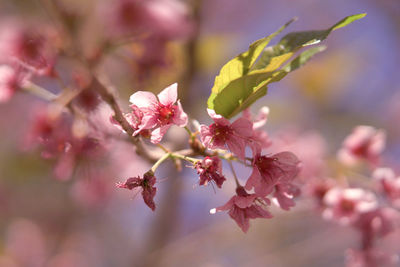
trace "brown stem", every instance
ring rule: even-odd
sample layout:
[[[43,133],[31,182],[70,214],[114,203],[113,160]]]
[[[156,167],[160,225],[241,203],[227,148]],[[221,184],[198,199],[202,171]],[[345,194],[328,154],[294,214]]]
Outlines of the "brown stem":
[[[103,100],[113,109],[114,113],[114,119],[120,124],[123,129],[128,135],[131,141],[136,147],[136,153],[144,158],[150,162],[156,162],[160,156],[150,152],[144,145],[142,141],[139,137],[133,135],[134,131],[133,129],[125,118],[113,94],[99,81],[97,77],[93,77],[92,85],[97,91],[100,95]]]

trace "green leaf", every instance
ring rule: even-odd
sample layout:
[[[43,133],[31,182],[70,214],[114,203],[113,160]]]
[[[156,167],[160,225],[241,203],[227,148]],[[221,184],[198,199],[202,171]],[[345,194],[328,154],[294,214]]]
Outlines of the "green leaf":
[[[350,16],[349,16],[343,19],[337,23],[333,26],[332,25],[332,30],[335,30],[346,26],[355,21],[365,17],[366,15],[366,13],[360,13],[362,14],[358,14]]]
[[[353,22],[364,17],[367,13],[362,13],[364,14],[360,14],[349,16],[343,19],[329,28],[324,30],[305,31],[297,32],[290,33],[283,37],[278,44],[278,46],[281,46],[282,51],[287,52],[293,51],[302,47],[318,43],[326,39],[331,32],[337,29],[344,27]]]
[[[256,60],[262,52],[264,48],[270,41],[273,38],[277,35],[291,23],[296,19],[292,19],[280,28],[274,33],[264,38],[260,39],[256,41],[250,45],[248,50],[240,54],[231,60],[222,67],[218,76],[216,76],[212,92],[217,93],[221,91],[228,83],[247,74],[251,67],[252,67]]]
[[[288,73],[293,71],[299,68],[305,64],[310,58],[316,54],[326,50],[327,47],[325,46],[317,46],[312,48],[311,48],[303,52],[293,60],[287,64],[283,67],[282,66],[282,70]]]
[[[283,37],[277,45],[265,48],[272,38],[278,34],[296,19],[293,19],[287,23],[274,33],[251,44],[247,52],[242,53],[223,66],[219,74],[216,78],[211,94],[208,100],[208,108],[215,110],[216,113],[222,115],[226,118],[230,118],[236,115],[267,93],[267,85],[271,83],[279,81],[289,73],[301,67],[314,55],[326,49],[325,45],[311,48],[301,53],[295,58],[284,66],[280,66],[289,60],[303,47],[317,43],[327,38],[330,32],[345,26],[365,16],[365,13],[351,16],[345,18],[326,30],[296,32],[290,33]]]

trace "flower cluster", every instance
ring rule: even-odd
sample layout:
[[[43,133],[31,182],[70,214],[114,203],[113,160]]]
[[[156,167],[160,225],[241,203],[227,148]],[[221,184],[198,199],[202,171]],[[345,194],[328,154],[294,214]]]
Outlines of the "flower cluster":
[[[266,123],[269,109],[265,106],[254,119],[249,110],[245,110],[242,116],[232,122],[210,109],[206,110],[213,121],[211,125],[199,124],[198,131],[193,133],[186,127],[190,134],[190,142],[199,144],[196,150],[197,156],[203,156],[202,159],[186,157],[172,153],[166,154],[166,158],[162,158],[152,167],[152,173],[162,161],[169,157],[182,159],[190,162],[199,175],[199,185],[215,184],[220,189],[227,179],[223,172],[221,159],[240,162],[252,167],[252,172],[246,183],[242,187],[234,172],[235,181],[237,185],[236,193],[226,205],[212,210],[217,211],[229,210],[229,215],[245,233],[249,228],[249,220],[257,218],[271,218],[272,216],[267,209],[273,199],[283,210],[288,210],[295,205],[294,198],[300,194],[300,188],[293,182],[300,170],[300,161],[293,153],[286,151],[270,155],[263,154],[263,150],[271,145],[268,134],[260,128]],[[150,134],[150,142],[157,145],[162,139],[168,129],[173,125],[183,127],[187,126],[188,118],[177,98],[177,84],[172,84],[156,96],[149,92],[139,91],[130,96],[131,107],[132,111],[123,115],[129,123],[134,136],[139,135],[145,136],[143,130]],[[118,184],[118,187],[131,189],[135,187],[142,187],[142,193],[146,204],[154,211],[154,205],[148,201],[150,195],[154,198],[155,190],[148,190],[153,188],[154,183],[148,188],[142,184],[145,178],[129,178],[124,184]],[[252,156],[248,158],[246,147],[252,152]],[[122,129],[116,120],[112,119],[113,124]]]
[[[322,213],[323,218],[337,222],[341,225],[351,227],[360,233],[361,238],[360,241],[361,244],[359,249],[348,249],[346,255],[346,260],[347,266],[352,267],[359,266],[363,267],[372,266],[396,266],[398,260],[395,255],[379,248],[378,244],[379,240],[394,232],[399,226],[398,222],[400,218],[399,205],[400,194],[399,193],[400,178],[396,178],[394,171],[389,168],[377,168],[372,172],[373,184],[368,189],[355,185],[351,185],[340,183],[332,179],[317,180],[313,180],[309,187],[309,192],[317,202],[319,209]],[[384,145],[384,132],[369,126],[358,126],[351,135],[346,138],[344,145],[340,150],[338,154],[338,160],[344,163],[352,163],[363,160],[369,163],[372,167],[376,166],[379,162]]]
[[[40,25],[27,26],[19,22],[10,21],[4,22],[0,25],[0,102],[8,101],[16,91],[25,86],[28,80],[34,75],[49,76],[54,75],[54,67],[56,56],[56,48],[52,46],[50,40],[51,30],[46,27],[42,27],[43,31],[40,33],[36,30]]]
[[[35,116],[34,120],[26,138],[26,147],[30,148],[38,144],[40,145],[41,155],[43,158],[56,160],[56,164],[54,170],[54,174],[58,179],[65,180],[70,178],[77,164],[85,161],[97,159],[103,155],[105,150],[98,137],[94,137],[94,135],[77,136],[73,132],[73,122],[71,117],[64,113],[56,117],[51,116],[47,110],[42,110]]]
[[[379,163],[380,155],[385,147],[386,139],[386,135],[384,131],[376,129],[370,126],[361,125],[356,127],[353,131],[351,135],[346,138],[343,143],[343,147],[339,150],[338,154],[339,160],[345,164],[349,165],[353,165],[361,160],[365,160],[371,165],[375,166]]]

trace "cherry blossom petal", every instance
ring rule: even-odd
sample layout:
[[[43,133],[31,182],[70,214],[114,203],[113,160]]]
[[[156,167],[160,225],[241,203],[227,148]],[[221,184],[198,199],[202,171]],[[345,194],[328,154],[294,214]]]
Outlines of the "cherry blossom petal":
[[[143,108],[156,107],[158,102],[156,97],[153,93],[144,91],[138,91],[131,95],[129,101],[133,104],[140,108]]]
[[[231,138],[225,141],[230,151],[235,154],[235,155],[241,159],[244,159],[245,157],[245,142],[243,139],[239,138]]]
[[[167,87],[162,91],[158,94],[158,98],[161,104],[165,105],[167,105],[165,106],[174,104],[177,100],[177,83],[175,83]]]
[[[246,209],[245,212],[245,216],[250,219],[263,218],[271,218],[273,217],[271,213],[260,206],[254,205],[252,205],[252,206]]]
[[[152,131],[151,138],[151,142],[154,144],[156,144],[160,142],[162,138],[169,128],[170,128],[171,124],[167,125],[165,125],[155,129],[155,130]]]
[[[207,148],[212,148],[212,143],[211,145],[212,137],[212,133],[210,131],[209,127],[205,125],[200,125],[200,135],[202,144]]]
[[[175,124],[180,127],[183,127],[187,125],[188,121],[188,117],[186,113],[184,112],[180,101],[178,99],[177,104],[177,108],[174,115],[173,122]]]
[[[257,197],[257,195],[253,194],[250,195],[242,197],[240,196],[235,196],[234,202],[236,206],[238,206],[240,208],[246,208],[252,205],[254,201]]]
[[[235,132],[236,133],[242,137],[251,137],[253,134],[253,126],[252,122],[244,118],[239,118],[234,122],[233,122],[231,126],[232,128]]]
[[[229,214],[232,219],[235,220],[235,221],[242,230],[242,231],[246,233],[248,230],[250,225],[249,223],[249,219],[245,217],[245,213],[244,210],[234,207],[234,208],[230,210]]]

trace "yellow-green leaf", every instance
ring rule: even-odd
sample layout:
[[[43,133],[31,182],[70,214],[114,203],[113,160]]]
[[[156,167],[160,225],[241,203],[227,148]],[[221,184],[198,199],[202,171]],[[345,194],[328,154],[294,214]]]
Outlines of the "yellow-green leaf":
[[[220,114],[226,118],[231,118],[252,104],[267,93],[267,85],[271,83],[279,81],[283,78],[290,72],[299,68],[303,65],[314,55],[324,50],[327,47],[322,46],[311,48],[301,53],[295,58],[284,66],[280,66],[289,60],[303,47],[321,42],[333,31],[343,27],[365,16],[365,14],[357,14],[359,15],[348,16],[326,30],[308,31],[290,33],[283,37],[277,45],[265,48],[272,38],[278,34],[290,24],[294,19],[291,20],[274,33],[251,44],[248,51],[242,53],[223,66],[219,74],[216,78],[212,91],[207,103],[209,108]]]
[[[253,65],[267,44],[277,35],[291,23],[296,19],[292,19],[280,28],[274,33],[264,38],[258,40],[254,42],[250,45],[248,50],[240,54],[231,60],[222,67],[218,76],[216,76],[212,92],[217,93],[221,91],[228,83],[247,74],[250,69]]]

